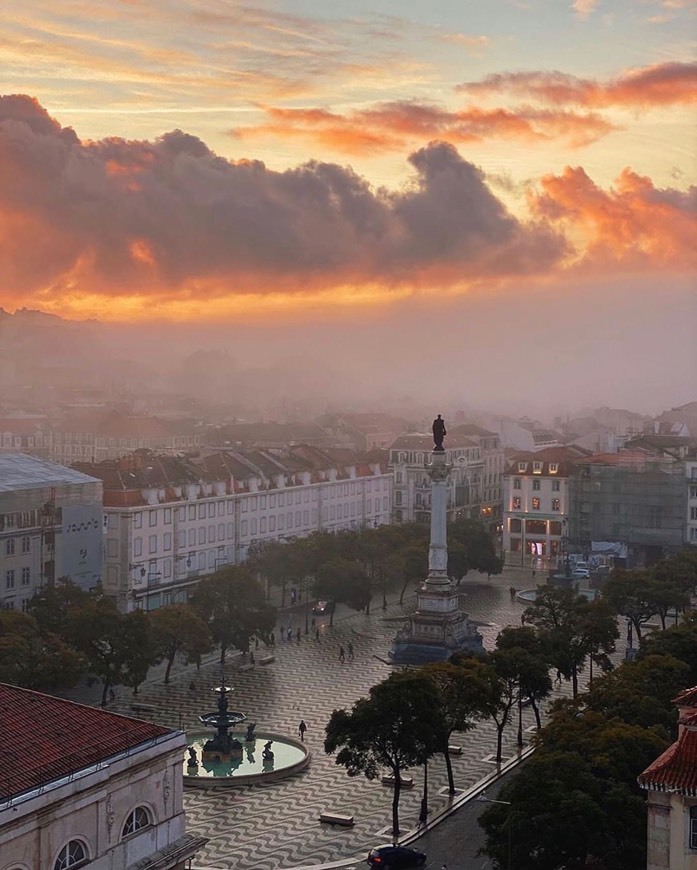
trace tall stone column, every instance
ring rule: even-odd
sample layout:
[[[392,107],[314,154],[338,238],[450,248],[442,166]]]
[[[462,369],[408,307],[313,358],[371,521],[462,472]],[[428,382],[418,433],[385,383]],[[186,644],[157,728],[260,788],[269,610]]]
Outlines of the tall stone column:
[[[431,478],[431,520],[430,527],[429,568],[426,585],[430,587],[441,587],[449,584],[447,569],[448,556],[447,545],[447,522],[448,478],[450,467],[446,464],[446,452],[434,450],[431,455],[432,460],[427,469]]]

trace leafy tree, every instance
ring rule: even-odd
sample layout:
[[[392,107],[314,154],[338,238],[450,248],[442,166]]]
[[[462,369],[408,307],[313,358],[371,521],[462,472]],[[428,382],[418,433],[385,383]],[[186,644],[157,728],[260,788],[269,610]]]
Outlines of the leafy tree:
[[[666,630],[666,619],[669,612],[673,610],[677,613],[687,607],[690,603],[690,595],[688,590],[681,588],[680,583],[672,578],[668,579],[657,577],[655,571],[651,571],[650,577],[647,587],[646,598],[648,603],[652,605],[655,613],[659,616],[663,630]]]
[[[254,636],[268,636],[272,630],[276,619],[276,610],[265,601],[264,590],[247,568],[240,566],[227,566],[216,573],[201,580],[191,598],[191,603],[208,627],[214,642],[221,647],[221,664],[225,661],[226,652],[231,646],[248,653],[250,640]]]
[[[640,569],[627,570],[615,569],[607,581],[603,590],[603,596],[614,612],[629,619],[636,633],[637,639],[641,641],[643,625],[658,613],[651,571]]]
[[[105,705],[109,689],[123,682],[128,656],[128,641],[124,635],[124,616],[119,613],[114,603],[109,598],[99,598],[90,601],[68,614],[66,625],[66,631],[72,645],[86,657],[90,672],[101,678],[103,688],[101,704]]]
[[[697,593],[697,550],[687,549],[679,553],[664,559],[652,566],[652,574],[657,580],[674,584],[682,591],[690,595]]]
[[[35,619],[30,614],[0,610],[0,681],[33,689],[52,690],[71,687],[77,684],[84,670],[86,662],[80,654],[65,643],[58,635],[48,632],[42,635]]]
[[[48,584],[42,587],[29,602],[28,611],[36,620],[42,633],[51,632],[62,637],[66,636],[69,617],[75,611],[100,597],[99,593],[92,591],[85,591],[68,579],[60,579],[54,584]]]
[[[336,763],[345,766],[349,776],[365,775],[370,781],[380,775],[383,768],[389,769],[395,779],[392,808],[393,836],[399,835],[399,804],[402,782],[401,773],[411,767],[425,763],[439,748],[439,735],[444,731],[437,689],[432,681],[425,675],[410,670],[393,674],[386,680],[370,689],[369,697],[358,700],[350,712],[335,709],[326,727],[325,752],[331,754],[337,752]]]
[[[428,572],[428,550],[427,546],[416,544],[408,544],[399,551],[399,556],[402,562],[403,584],[400,595],[399,603],[403,604],[404,595],[408,586],[410,583],[419,584],[426,580]]]
[[[157,663],[161,658],[152,627],[149,615],[142,610],[136,610],[127,614],[120,615],[120,637],[122,648],[123,663],[121,677],[121,683],[132,688],[134,696],[138,694],[138,688],[146,678],[150,667]]]
[[[684,679],[684,685],[697,685],[697,612],[693,612],[678,625],[661,632],[655,632],[645,638],[637,654],[637,662],[649,656],[670,656],[683,662],[690,668]]]
[[[539,706],[540,701],[549,696],[552,690],[552,683],[549,673],[549,664],[543,643],[533,628],[529,626],[521,627],[508,627],[501,632],[497,639],[497,650],[509,650],[516,656],[513,665],[517,671],[518,691],[517,699],[519,724],[518,731],[518,745],[522,747],[522,703],[528,699],[533,709],[538,730],[542,727]]]
[[[160,654],[167,663],[163,682],[168,685],[172,666],[177,655],[182,654],[188,662],[200,663],[201,656],[212,649],[213,641],[207,625],[190,604],[179,604],[160,608],[152,612],[150,619],[155,641]]]
[[[316,594],[328,599],[345,603],[356,610],[362,610],[369,606],[372,595],[372,584],[363,566],[358,561],[339,558],[335,558],[321,567],[318,572],[314,586]],[[330,616],[330,625],[333,625],[333,607]]]
[[[578,695],[578,674],[588,656],[609,655],[614,649],[614,642],[618,635],[616,619],[604,600],[590,602],[567,589],[540,586],[534,603],[527,608],[523,615],[524,622],[536,627],[547,651],[548,661],[568,679],[571,679],[574,697]]]
[[[288,583],[298,579],[299,570],[298,563],[298,549],[295,541],[284,543],[280,541],[270,540],[271,541],[255,542],[251,548],[245,567],[248,571],[259,574],[264,577],[270,584],[281,588],[281,607],[285,606],[286,594]]]
[[[596,858],[606,870],[634,870],[642,865],[645,846],[645,804],[636,787],[634,791],[624,784],[595,775],[586,759],[577,751],[537,752],[512,780],[502,788],[499,798],[511,806],[496,805],[489,807],[480,818],[480,824],[488,837],[483,852],[493,858],[497,867],[514,867],[518,870],[583,870]]]
[[[514,660],[516,655],[511,656],[509,650],[501,650],[482,657],[456,655],[452,657],[452,662],[462,669],[467,679],[477,683],[481,687],[480,708],[485,717],[491,719],[495,724],[497,732],[497,743],[496,762],[500,765],[502,758],[502,746],[503,732],[510,719],[511,711],[517,697],[518,685]]]
[[[474,728],[477,720],[484,717],[484,702],[489,685],[479,680],[476,673],[468,672],[451,663],[433,663],[424,667],[421,672],[432,680],[437,687],[442,715],[442,729],[439,735],[439,751],[443,753],[447,771],[450,795],[455,795],[455,786],[451,759],[448,749],[451,736],[455,731],[464,733]]]
[[[481,522],[475,520],[462,518],[448,525],[449,557],[449,573],[458,579],[458,584],[463,576],[470,570],[475,570],[488,575],[501,573],[503,565],[502,560],[496,555],[494,541]],[[452,550],[452,559],[450,554]]]

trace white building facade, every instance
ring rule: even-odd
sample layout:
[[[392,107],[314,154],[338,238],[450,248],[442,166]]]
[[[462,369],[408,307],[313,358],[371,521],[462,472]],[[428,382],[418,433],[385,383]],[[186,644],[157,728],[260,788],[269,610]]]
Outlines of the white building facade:
[[[427,522],[430,517],[430,505],[431,491],[430,478],[425,467],[430,462],[434,443],[431,435],[411,434],[398,437],[389,449],[389,467],[394,475],[394,522]],[[459,515],[474,519],[482,519],[482,494],[485,466],[480,445],[465,436],[455,437],[448,435],[444,443],[447,463],[452,466],[448,479],[448,500],[447,511],[449,521]]]
[[[45,583],[51,583],[60,578],[67,578],[84,589],[94,588],[101,582],[103,533],[102,481],[36,457],[18,453],[0,453],[0,606],[6,609],[26,610],[29,601]]]
[[[687,511],[685,531],[685,543],[693,547],[697,547],[697,454],[693,451],[685,460],[685,469],[687,484]]]
[[[503,546],[507,562],[524,564],[529,557],[546,559],[555,565],[559,563],[566,538],[569,510],[569,458],[564,448],[549,448],[542,451],[521,453],[513,456],[503,477]]]
[[[108,487],[104,507],[106,532],[104,592],[115,597],[121,610],[148,609],[186,601],[190,589],[202,577],[213,573],[222,566],[244,562],[252,542],[303,537],[317,531],[336,531],[389,524],[392,510],[392,476],[378,464],[362,464],[312,471],[287,470],[270,477],[259,469],[255,472],[238,455],[232,469],[238,473],[215,479],[214,467],[220,468],[220,463],[208,462],[208,481],[177,483],[131,491],[129,506],[112,505]]]

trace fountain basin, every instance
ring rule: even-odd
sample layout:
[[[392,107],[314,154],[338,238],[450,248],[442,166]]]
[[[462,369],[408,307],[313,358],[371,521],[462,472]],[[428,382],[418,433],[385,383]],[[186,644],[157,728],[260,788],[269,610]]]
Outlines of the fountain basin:
[[[516,594],[516,598],[520,601],[527,603],[533,603],[536,599],[538,590],[534,589],[520,591]],[[598,595],[598,591],[593,589],[576,589],[576,594],[580,595],[586,598],[590,601],[594,601]]]
[[[241,754],[226,756],[212,753],[210,758],[203,758],[203,746],[212,736],[210,731],[196,730],[187,732],[187,748],[194,747],[198,760],[198,767],[188,765],[188,755],[183,759],[183,781],[185,786],[203,788],[246,786],[271,782],[288,777],[304,769],[309,764],[310,752],[303,743],[287,736],[264,732],[257,732],[253,741],[246,743],[244,731],[230,735],[239,740],[243,747]],[[273,741],[272,749],[274,754],[273,762],[264,762],[262,755],[264,746],[269,740]]]

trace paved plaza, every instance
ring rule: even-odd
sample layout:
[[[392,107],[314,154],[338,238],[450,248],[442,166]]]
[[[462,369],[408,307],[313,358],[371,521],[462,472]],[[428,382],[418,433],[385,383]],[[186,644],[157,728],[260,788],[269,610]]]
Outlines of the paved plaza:
[[[338,607],[334,627],[328,627],[328,617],[316,620],[321,629],[321,642],[303,634],[301,643],[276,643],[274,663],[239,671],[241,660],[236,656],[226,667],[226,683],[235,687],[229,707],[243,711],[261,732],[270,731],[296,736],[298,724],[303,718],[309,728],[305,739],[312,756],[307,770],[281,782],[247,788],[186,789],[185,802],[190,832],[210,838],[207,846],[197,859],[195,867],[269,870],[348,859],[389,838],[392,790],[378,781],[369,782],[362,776],[351,778],[323,750],[324,728],[334,708],[348,708],[394,670],[385,660],[401,616],[414,605],[411,597],[402,608],[396,601],[365,616]],[[180,671],[169,686],[151,681],[140,689],[139,702],[155,706],[158,712],[142,714],[161,724],[184,729],[199,727],[198,714],[216,708],[214,688],[220,684],[220,664],[210,660],[197,674],[195,668]],[[534,585],[529,572],[507,569],[503,575],[489,579],[476,573],[462,581],[462,606],[479,625],[487,648],[492,648],[501,627],[519,623],[525,605],[510,598],[509,587],[528,588]],[[495,751],[496,739],[494,724],[485,722],[466,735],[454,736],[452,742],[463,746],[463,755],[452,757],[457,788],[470,788],[495,768],[487,758]],[[422,787],[421,770],[414,770],[415,788],[402,792],[400,821],[404,831],[417,827]],[[432,814],[447,806],[448,798],[438,792],[447,785],[444,761],[436,757],[429,766],[429,804]],[[317,816],[327,809],[355,815],[355,827],[348,830],[319,823]],[[280,625],[304,628],[304,610],[284,611]],[[515,755],[516,722],[510,725],[505,735],[504,755]],[[122,689],[118,701],[109,707],[133,716],[130,696]],[[339,662],[339,647],[353,642],[356,659]],[[532,711],[525,710],[524,728],[533,725]]]

